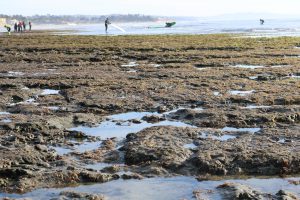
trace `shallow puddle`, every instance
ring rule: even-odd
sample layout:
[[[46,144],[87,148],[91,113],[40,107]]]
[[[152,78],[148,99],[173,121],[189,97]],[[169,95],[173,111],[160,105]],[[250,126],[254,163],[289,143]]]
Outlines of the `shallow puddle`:
[[[189,143],[191,144],[186,144],[185,143],[184,148],[191,149],[195,149],[198,147],[193,143]]]
[[[42,96],[49,95],[58,95],[60,91],[58,90],[48,89],[44,89],[40,95],[44,95]]]
[[[213,93],[214,96],[219,96],[220,94],[221,93],[216,91],[214,92]]]
[[[234,139],[238,136],[233,135],[229,135],[227,134],[221,135],[219,136],[206,133],[202,132],[201,134],[201,138],[208,138],[216,140],[225,141],[229,140],[230,139]]]
[[[97,163],[93,164],[89,164],[84,167],[87,169],[91,169],[99,171],[107,167],[117,166],[121,166],[121,167],[125,165],[123,164],[119,164],[103,163]]]
[[[225,132],[248,132],[253,134],[258,132],[262,129],[260,128],[239,128],[229,127],[225,127],[220,131]]]
[[[84,167],[87,169],[91,169],[99,171],[107,167],[109,167],[113,166],[113,164],[105,163],[96,163],[94,164],[89,164]]]
[[[3,123],[11,123],[13,121],[10,119],[2,119],[0,122]]]
[[[137,73],[137,70],[130,70],[128,71],[126,72],[128,73]]]
[[[149,65],[156,68],[161,67],[161,64],[151,64]]]
[[[154,124],[143,121],[139,124],[129,123],[127,122],[120,125],[117,125],[117,123],[111,121],[107,121],[100,123],[100,125],[96,127],[90,127],[80,126],[75,128],[69,129],[72,130],[79,131],[83,132],[88,135],[95,136],[100,136],[102,140],[103,139],[106,139],[116,137],[119,139],[125,138],[129,133],[136,133],[146,128],[152,127],[155,126],[166,126],[187,127],[194,127],[183,122],[171,121],[166,120],[161,122],[157,123]]]
[[[6,73],[1,73],[1,75],[11,77],[18,77],[26,75],[24,74],[26,73],[15,71],[9,71]]]
[[[149,123],[141,119],[149,114],[149,116],[154,115],[161,116],[169,114],[175,112],[180,109],[176,109],[162,114],[159,114],[155,112],[131,112],[113,115],[107,117],[108,120],[101,123],[96,127],[91,127],[81,126],[69,129],[75,131],[80,131],[88,135],[95,136],[100,136],[102,140],[105,139],[116,137],[119,139],[125,138],[127,134],[132,133],[136,133],[143,130],[143,129],[155,126],[164,126],[187,127],[196,127],[179,121],[173,121],[167,120],[156,123]],[[140,120],[140,123],[133,123],[129,121],[135,119]],[[195,109],[200,109],[199,107]]]
[[[126,199],[135,200],[172,200],[176,199],[177,200],[182,199],[191,200],[195,199],[193,195],[193,191],[200,191],[201,197],[210,199],[219,200],[223,199],[221,193],[216,187],[227,182],[244,184],[254,188],[262,192],[274,194],[281,190],[286,190],[300,196],[300,191],[299,186],[294,185],[289,183],[289,180],[299,180],[299,178],[294,178],[282,179],[278,178],[260,179],[255,178],[242,180],[243,179],[220,181],[204,181],[198,182],[195,178],[191,177],[179,176],[181,177],[161,178],[154,178],[139,180],[117,180],[102,184],[84,185],[73,187],[53,189],[39,189],[32,192],[21,195],[13,194],[0,194],[0,197],[19,198],[30,198],[34,200],[48,200],[55,197],[58,197],[59,193],[63,191],[72,191],[104,195],[107,199],[114,200]]]
[[[229,94],[234,95],[244,96],[249,95],[255,92],[255,90],[245,91],[236,90],[233,90],[229,91]]]
[[[244,109],[264,109],[271,108],[271,106],[267,106],[261,105],[260,106],[256,105],[248,105],[245,107],[241,107]]]
[[[76,144],[73,145],[75,146],[67,147],[50,147],[53,149],[57,152],[58,155],[65,155],[72,152],[77,152],[82,153],[87,151],[91,151],[96,149],[100,147],[101,147],[102,141],[91,142],[87,141],[83,143],[78,145]]]
[[[47,108],[47,109],[55,111],[60,110],[60,107],[56,106],[50,106],[45,108]]]
[[[288,77],[293,78],[300,79],[300,75],[293,75]]]
[[[237,68],[249,69],[253,69],[264,68],[264,66],[256,65],[234,65],[236,66],[231,66]]]
[[[122,67],[134,67],[139,65],[134,61],[131,61],[133,62],[129,62],[128,64],[124,64],[120,66]]]
[[[195,69],[200,71],[211,68],[209,67],[194,67]]]
[[[10,113],[8,112],[0,112],[0,115],[10,115]]]
[[[278,141],[278,142],[283,144],[284,142],[285,144],[285,139],[284,138],[280,138]]]
[[[36,106],[40,104],[38,103],[36,103],[36,98],[38,97],[34,98],[31,98],[22,102],[8,104],[11,106],[19,105],[20,104],[31,105],[35,105]]]
[[[255,80],[259,77],[257,76],[250,76],[249,79],[251,80]]]

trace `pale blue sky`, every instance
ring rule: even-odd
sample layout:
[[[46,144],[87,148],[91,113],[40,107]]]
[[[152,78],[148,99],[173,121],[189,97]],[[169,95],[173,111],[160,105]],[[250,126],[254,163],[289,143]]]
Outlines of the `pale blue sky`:
[[[5,14],[21,14],[25,15],[44,14],[89,14],[93,15],[114,14],[142,14],[153,15],[176,16],[212,16],[230,13],[272,13],[283,14],[300,15],[300,0],[179,0],[181,1],[175,0],[0,0],[0,13]]]

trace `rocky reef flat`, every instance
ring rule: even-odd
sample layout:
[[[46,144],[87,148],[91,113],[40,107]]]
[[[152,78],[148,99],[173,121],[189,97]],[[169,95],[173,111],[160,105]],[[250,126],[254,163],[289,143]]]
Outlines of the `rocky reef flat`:
[[[294,37],[262,38],[249,38],[238,35],[181,35],[139,36],[58,36],[39,33],[0,37],[0,198],[5,199],[276,199],[300,199],[300,38]]]

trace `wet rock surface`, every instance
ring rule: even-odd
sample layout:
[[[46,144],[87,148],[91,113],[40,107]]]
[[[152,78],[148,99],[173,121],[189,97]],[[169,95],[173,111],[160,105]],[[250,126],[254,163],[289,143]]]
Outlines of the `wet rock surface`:
[[[254,175],[271,176],[297,176],[300,171],[300,116],[299,59],[288,55],[298,55],[300,52],[294,48],[300,42],[299,38],[239,38],[223,35],[193,36],[171,36],[171,40],[165,36],[96,37],[92,36],[57,36],[33,34],[20,37],[0,37],[0,192],[23,193],[39,188],[65,187],[70,185],[88,183],[102,183],[117,180],[142,180],[152,177],[167,177],[181,175],[197,177],[200,181],[210,180],[216,176],[221,179],[230,176]],[[93,194],[70,193],[61,193],[60,199],[73,199],[104,198]],[[288,191],[275,191],[279,194],[272,193],[272,198],[279,199],[299,198],[298,194],[290,195]],[[254,199],[264,197],[265,193],[258,193],[246,187],[240,194]],[[131,113],[126,117],[108,118],[119,113]],[[83,127],[78,131],[73,127]],[[296,179],[292,185],[298,186]],[[89,127],[93,132],[85,131]],[[121,136],[114,132],[123,132]],[[244,66],[237,69],[238,64]]]
[[[251,200],[262,200],[266,199],[283,200],[283,199],[288,200],[295,200],[299,199],[293,194],[286,191],[281,190],[277,193],[274,195],[258,191],[248,186],[242,185],[243,184],[231,183],[225,183],[223,184],[218,186],[218,189],[222,191],[223,195],[223,199],[246,200],[246,199]]]
[[[274,141],[267,137],[260,134],[245,132],[235,132],[230,134],[236,134],[237,138],[229,139],[225,141],[218,140],[218,135],[224,134],[220,130],[214,129],[186,128],[162,127],[153,127],[142,131],[127,139],[124,147],[125,151],[125,163],[129,165],[156,166],[162,167],[172,173],[176,173],[184,175],[203,175],[207,174],[216,175],[285,175],[298,173],[300,164],[299,155],[299,151],[295,151],[295,145],[283,145]],[[217,137],[203,137],[204,132]],[[184,145],[193,143],[193,148],[188,148]]]

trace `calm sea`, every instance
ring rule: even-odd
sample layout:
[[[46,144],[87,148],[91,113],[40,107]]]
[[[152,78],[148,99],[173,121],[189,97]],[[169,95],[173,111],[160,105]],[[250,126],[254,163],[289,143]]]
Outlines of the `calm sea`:
[[[171,28],[164,28],[164,22],[131,23],[112,23],[124,30],[124,31],[112,26],[109,26],[108,35],[137,35],[160,34],[203,34],[226,33],[240,33],[255,37],[258,36],[266,36],[270,37],[275,36],[300,36],[300,19],[292,19],[278,20],[274,19],[266,20],[264,25],[260,25],[259,20],[255,19],[256,20],[207,20],[177,21],[177,24]],[[34,29],[51,29],[58,30],[58,34],[66,34],[89,35],[105,35],[104,25],[103,21],[98,24],[83,24],[51,25],[35,26]],[[65,32],[59,32],[62,30],[69,30]]]

